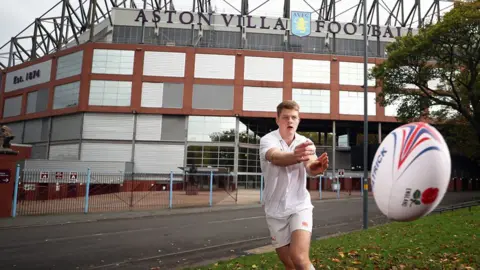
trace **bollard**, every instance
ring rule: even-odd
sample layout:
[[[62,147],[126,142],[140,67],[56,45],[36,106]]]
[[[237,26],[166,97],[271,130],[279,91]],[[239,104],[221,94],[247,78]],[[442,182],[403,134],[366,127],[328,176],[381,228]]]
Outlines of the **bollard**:
[[[260,192],[260,203],[262,203],[263,197],[263,183],[264,179],[263,175],[261,175],[261,179]]]
[[[210,171],[210,187],[209,202],[210,207],[212,207],[213,203],[213,198],[212,194],[213,190],[213,171]]]
[[[340,184],[339,177],[336,177],[337,185],[337,199],[341,198],[340,197],[339,195],[340,191]]]
[[[319,176],[319,197],[321,201],[322,198],[322,189],[323,177],[321,176]]]
[[[91,177],[91,171],[89,167],[87,170],[87,180],[86,187],[85,202],[85,206],[84,213],[86,214],[88,213],[89,205],[89,192]]]
[[[173,205],[173,171],[171,171],[170,173],[170,177],[169,194],[169,208],[172,209]]]
[[[16,171],[15,181],[14,192],[14,196],[12,204],[12,217],[16,217],[16,211],[18,196],[18,190],[20,175],[20,164],[17,164]]]

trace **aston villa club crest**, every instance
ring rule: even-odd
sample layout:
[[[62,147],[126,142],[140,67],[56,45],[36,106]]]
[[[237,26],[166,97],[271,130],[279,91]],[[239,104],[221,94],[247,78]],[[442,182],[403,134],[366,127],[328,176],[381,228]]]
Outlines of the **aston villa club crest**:
[[[291,14],[291,33],[296,36],[303,37],[310,35],[311,31],[311,14],[310,12],[306,12],[292,11]]]

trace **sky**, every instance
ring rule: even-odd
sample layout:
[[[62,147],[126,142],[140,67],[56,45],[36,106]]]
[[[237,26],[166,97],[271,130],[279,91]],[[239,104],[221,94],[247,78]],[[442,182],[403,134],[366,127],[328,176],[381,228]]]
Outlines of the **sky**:
[[[33,22],[35,18],[39,17],[62,0],[0,0],[2,7],[0,10],[0,53],[8,52],[8,46],[1,48],[5,44],[9,41],[11,37],[16,35]],[[250,10],[262,5],[251,14],[259,16],[263,15],[275,17],[282,17],[284,0],[249,0],[249,6]],[[337,14],[344,13],[338,17],[337,21],[344,22],[351,21],[359,0],[337,0],[336,8]],[[239,14],[233,7],[240,10],[241,0],[211,0],[212,6],[217,8],[217,12],[224,13]],[[291,10],[302,11],[312,11],[309,5],[317,9],[320,7],[322,0],[291,0]],[[176,10],[191,10],[192,6],[192,0],[173,0]],[[434,1],[432,0],[421,0],[421,6],[422,14],[425,14]],[[390,9],[394,7],[396,0],[380,0],[381,5]],[[58,5],[55,9],[48,13],[47,17],[53,17],[61,15],[61,5]],[[405,6],[406,17],[414,4],[415,0],[404,0]],[[388,16],[388,12],[384,8],[380,7],[380,16],[381,24],[383,24]],[[440,2],[440,8],[448,10],[452,3],[444,2]],[[30,27],[23,35],[33,35],[33,27]],[[143,7],[143,0],[134,0],[138,6]],[[367,0],[367,7],[369,8],[373,0]],[[77,5],[79,1],[69,1]]]

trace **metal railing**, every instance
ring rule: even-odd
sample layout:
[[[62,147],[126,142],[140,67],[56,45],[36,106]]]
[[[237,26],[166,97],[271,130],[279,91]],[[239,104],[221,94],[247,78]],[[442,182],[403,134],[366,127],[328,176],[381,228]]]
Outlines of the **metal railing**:
[[[431,212],[441,214],[444,212],[449,211],[453,211],[455,210],[467,208],[471,211],[472,207],[480,206],[480,200],[477,200],[473,201],[462,203],[457,204],[445,207],[439,208],[436,209]]]
[[[17,165],[12,210],[12,217],[19,215],[33,215],[122,211],[129,210],[145,210],[166,209],[190,207],[225,205],[237,203],[237,186],[233,174],[208,172],[191,174],[171,172],[156,174],[122,173],[105,173],[90,171],[78,172],[22,171]]]

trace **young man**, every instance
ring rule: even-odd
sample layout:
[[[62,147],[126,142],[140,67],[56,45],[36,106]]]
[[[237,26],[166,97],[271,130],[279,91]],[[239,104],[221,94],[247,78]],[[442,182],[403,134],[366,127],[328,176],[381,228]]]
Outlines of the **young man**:
[[[262,203],[266,214],[266,220],[272,239],[272,243],[280,259],[288,270],[307,270],[314,269],[309,257],[309,252],[313,218],[313,207],[309,192],[306,188],[306,180],[307,174],[313,176],[324,173],[328,167],[328,157],[325,152],[317,159],[314,143],[305,137],[296,133],[297,128],[300,121],[299,114],[299,105],[294,101],[284,101],[277,106],[277,114],[276,121],[278,129],[267,134],[260,139],[260,160],[261,168],[265,181],[264,198]]]

